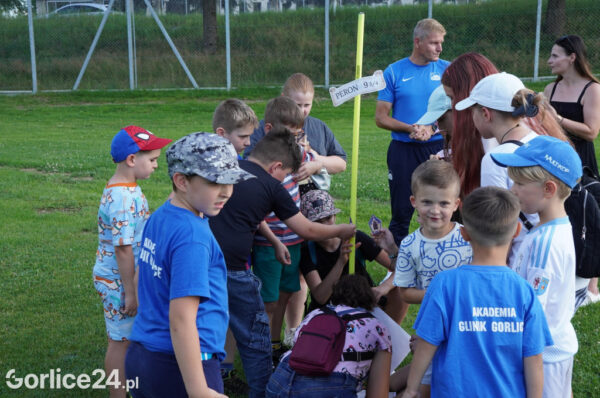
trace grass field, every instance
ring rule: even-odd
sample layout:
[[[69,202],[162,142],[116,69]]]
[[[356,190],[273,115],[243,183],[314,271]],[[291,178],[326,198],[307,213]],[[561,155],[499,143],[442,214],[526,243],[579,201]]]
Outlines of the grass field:
[[[176,92],[162,92],[45,94],[36,96],[0,97],[0,314],[0,378],[13,368],[17,376],[46,373],[59,367],[62,373],[89,374],[102,367],[106,341],[101,305],[93,286],[91,276],[97,242],[96,215],[102,188],[114,170],[109,153],[110,140],[120,127],[130,124],[138,124],[162,136],[175,139],[194,131],[210,131],[213,109],[227,94],[222,91],[198,91]],[[363,97],[361,128],[357,224],[360,229],[368,230],[367,221],[371,214],[377,214],[387,224],[389,220],[389,198],[385,154],[389,140],[389,133],[376,128],[373,121],[375,96]],[[600,305],[581,308],[574,319],[581,348],[575,359],[573,383],[576,397],[600,396]],[[322,92],[311,113],[328,123],[350,156],[352,121],[352,104],[334,108]],[[157,209],[171,190],[163,154],[156,174],[141,184],[152,209]],[[107,396],[106,390],[89,390],[10,390],[5,381],[0,381],[0,396],[49,397]],[[259,116],[263,114],[266,100],[278,94],[277,90],[242,90],[228,94],[246,100]],[[332,193],[343,210],[340,219],[348,218],[350,165],[347,172],[334,177]],[[413,305],[403,327],[409,332],[418,308]],[[372,267],[373,276],[382,276],[383,270]]]

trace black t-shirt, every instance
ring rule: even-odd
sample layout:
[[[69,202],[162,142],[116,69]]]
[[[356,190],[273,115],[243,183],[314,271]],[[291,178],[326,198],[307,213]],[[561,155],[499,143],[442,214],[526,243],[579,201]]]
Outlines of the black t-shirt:
[[[315,250],[315,255],[317,264],[313,263],[310,253],[309,243],[305,241],[302,245],[301,250],[301,256],[299,265],[301,272],[305,275],[314,270],[318,272],[322,280],[329,274],[339,257],[340,251],[340,246],[333,252],[329,252],[324,249],[317,243],[313,243]],[[358,274],[362,273],[363,267],[359,262],[359,257],[358,252],[359,250],[364,260],[372,261],[378,256],[382,249],[377,245],[373,239],[361,231],[357,230],[356,235],[355,242],[362,244],[357,250],[355,258],[355,272]],[[343,269],[342,276],[349,273],[348,261]]]
[[[209,222],[211,229],[223,252],[228,270],[246,270],[246,263],[251,251],[254,236],[259,224],[273,210],[279,219],[285,220],[297,214],[299,210],[289,194],[280,182],[267,173],[261,166],[253,162],[245,160],[240,160],[239,165],[243,169],[257,177],[233,185],[233,194],[218,215],[210,218]]]

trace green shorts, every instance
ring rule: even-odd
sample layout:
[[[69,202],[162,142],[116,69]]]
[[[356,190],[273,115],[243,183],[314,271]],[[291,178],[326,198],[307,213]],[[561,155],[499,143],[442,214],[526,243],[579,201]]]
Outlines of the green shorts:
[[[300,290],[299,273],[300,250],[301,244],[295,244],[297,245],[287,246],[291,259],[291,265],[282,265],[275,257],[275,252],[273,246],[261,246],[255,245],[253,248],[253,257],[252,261],[254,274],[262,281],[261,294],[264,302],[276,302],[279,297],[279,291],[292,293]]]

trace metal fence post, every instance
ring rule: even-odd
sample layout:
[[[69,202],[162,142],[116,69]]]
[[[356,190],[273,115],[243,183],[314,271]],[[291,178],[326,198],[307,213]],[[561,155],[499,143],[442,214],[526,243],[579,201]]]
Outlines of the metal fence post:
[[[36,61],[35,42],[33,26],[32,7],[31,0],[27,0],[28,16],[29,37],[30,47],[31,68],[32,82],[32,91],[34,94],[38,92],[37,81],[37,70]]]
[[[432,18],[433,1],[434,0],[429,0],[428,3],[428,18]]]
[[[329,89],[329,0],[325,0],[325,30],[324,37],[325,57],[324,64],[325,68],[324,75],[325,73],[325,78],[324,85],[325,83],[325,88]]]
[[[231,63],[230,40],[230,17],[229,0],[225,0],[225,25],[226,33],[225,31],[226,39],[226,83],[228,92],[231,88]]]
[[[534,66],[533,81],[538,81],[539,69],[539,58],[540,42],[541,22],[542,4],[542,0],[538,0],[537,8],[536,25],[535,48],[534,55],[535,59],[534,60]]]
[[[129,86],[130,90],[134,90],[134,82],[133,59],[133,47],[132,28],[131,19],[133,18],[132,11],[132,7],[131,0],[125,0],[126,10],[127,29],[128,47],[128,55],[129,77]]]

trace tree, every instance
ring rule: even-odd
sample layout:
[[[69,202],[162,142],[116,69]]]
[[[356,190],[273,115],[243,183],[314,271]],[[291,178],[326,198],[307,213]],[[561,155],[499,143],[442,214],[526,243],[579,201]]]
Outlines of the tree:
[[[21,0],[0,0],[0,12],[10,12],[8,11],[16,12],[21,14],[25,13],[27,8],[26,6],[26,2]]]
[[[563,34],[565,28],[566,16],[565,10],[566,6],[566,0],[548,0],[548,5],[547,7],[544,25],[544,32],[549,35],[555,38]]]
[[[216,0],[202,0],[203,24],[203,50],[205,54],[215,54],[217,50],[217,38],[218,40],[217,31]]]

